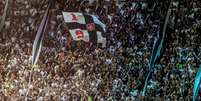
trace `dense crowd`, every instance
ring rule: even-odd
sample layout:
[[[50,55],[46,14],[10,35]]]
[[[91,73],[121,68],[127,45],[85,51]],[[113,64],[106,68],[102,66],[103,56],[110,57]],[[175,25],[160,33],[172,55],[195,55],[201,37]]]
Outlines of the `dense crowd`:
[[[9,9],[3,30],[0,33],[0,100],[11,100],[11,101],[28,99],[41,101],[45,100],[64,101],[81,101],[91,99],[98,101],[162,101],[190,101],[192,97],[192,90],[195,74],[200,64],[201,52],[200,39],[201,25],[201,2],[198,0],[172,0],[170,8],[171,12],[166,33],[163,51],[161,56],[158,60],[153,71],[151,78],[148,84],[146,96],[142,96],[142,92],[144,85],[146,76],[148,72],[148,64],[154,41],[162,31],[166,16],[169,7],[170,1],[148,0],[130,0],[119,2],[118,3],[114,0],[66,0],[66,3],[58,0],[51,9],[50,14],[50,18],[47,30],[43,42],[43,46],[38,63],[34,66],[31,65],[31,57],[32,47],[36,32],[47,6],[47,0],[42,1],[36,0],[9,0]],[[62,11],[82,12],[97,15],[102,22],[106,24],[107,28],[107,46],[104,48],[99,45],[91,43],[73,41],[63,20]],[[6,0],[0,0],[0,15],[2,15]],[[201,99],[200,92],[197,99]]]

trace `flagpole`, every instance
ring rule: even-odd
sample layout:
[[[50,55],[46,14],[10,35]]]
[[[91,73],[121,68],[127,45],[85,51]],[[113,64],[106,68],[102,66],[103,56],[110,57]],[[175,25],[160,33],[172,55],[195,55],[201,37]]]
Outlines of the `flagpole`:
[[[27,87],[28,85],[27,91],[25,97],[25,101],[27,101],[27,97],[29,93],[30,87],[29,87],[31,84],[32,79],[31,81],[31,79],[33,74],[35,73],[33,73],[35,66],[36,68],[36,63],[39,57],[40,52],[42,45],[42,38],[39,37],[43,37],[43,35],[46,29],[48,23],[49,15],[49,9],[50,9],[52,5],[55,0],[49,0],[49,3],[44,16],[43,17],[42,21],[36,35],[36,38],[33,45],[32,56],[32,60],[30,74],[28,83]],[[34,47],[35,43],[36,44],[38,45],[39,43],[39,47]],[[36,40],[37,38],[41,38],[37,40],[41,43],[36,42]],[[36,50],[37,48],[37,52]],[[36,52],[38,53],[35,53]]]
[[[31,67],[29,79],[27,87],[27,91],[25,97],[25,101],[27,101],[27,97],[30,89],[29,85],[31,84],[31,80],[34,68],[36,65],[31,65]]]
[[[3,14],[1,18],[0,27],[0,33],[2,31],[5,21],[7,14],[8,10],[9,6],[8,8],[9,4],[9,0],[6,0],[6,3]]]

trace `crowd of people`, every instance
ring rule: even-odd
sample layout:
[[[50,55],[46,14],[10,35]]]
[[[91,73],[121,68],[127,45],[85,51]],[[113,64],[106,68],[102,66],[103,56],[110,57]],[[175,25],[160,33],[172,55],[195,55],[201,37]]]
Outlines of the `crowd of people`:
[[[190,101],[192,98],[192,93],[194,78],[197,70],[200,64],[201,52],[200,40],[201,24],[201,1],[197,0],[171,0],[164,1],[154,0],[129,0],[116,2],[116,0],[58,0],[50,10],[50,17],[48,27],[44,37],[42,50],[37,65],[33,66],[31,64],[32,47],[35,36],[41,20],[47,7],[47,0],[42,1],[36,0],[9,0],[9,8],[3,30],[0,33],[0,100],[34,100],[41,101],[45,100],[62,101],[83,101],[91,99],[94,101],[164,101]],[[73,41],[68,31],[68,26],[64,23],[62,11],[70,11],[87,13],[95,15],[107,26],[107,32],[105,33],[107,37],[107,44],[104,48],[98,45],[89,43]],[[170,5],[171,13],[168,23],[163,49],[160,58],[156,63],[148,85],[146,95],[142,96],[145,79],[148,72],[148,64],[151,54],[154,41],[162,31],[169,5]],[[0,0],[0,15],[2,15],[6,0]],[[198,100],[201,100],[201,93],[199,91]]]

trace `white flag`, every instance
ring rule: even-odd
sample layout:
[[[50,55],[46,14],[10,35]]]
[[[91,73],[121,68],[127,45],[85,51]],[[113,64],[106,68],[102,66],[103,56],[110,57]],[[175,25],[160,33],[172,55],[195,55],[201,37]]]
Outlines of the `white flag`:
[[[82,13],[74,12],[62,12],[63,14],[64,19],[66,23],[70,23],[74,22],[82,24],[86,24],[85,19],[85,18]]]
[[[82,40],[86,42],[89,42],[89,34],[87,30],[82,30],[78,28],[76,29],[69,30],[70,33],[73,38],[73,39],[77,41]]]

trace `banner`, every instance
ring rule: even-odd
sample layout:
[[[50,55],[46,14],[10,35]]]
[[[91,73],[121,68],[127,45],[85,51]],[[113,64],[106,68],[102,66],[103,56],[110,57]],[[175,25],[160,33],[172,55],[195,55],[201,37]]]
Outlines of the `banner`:
[[[63,14],[64,19],[66,23],[71,23],[71,22],[83,24],[86,24],[85,18],[83,14],[82,13],[72,12],[62,12]]]
[[[91,15],[83,13],[75,12],[63,12],[64,21],[65,21],[68,27],[70,33],[73,39],[74,40],[78,41],[81,40],[86,42],[101,43],[104,48],[106,44],[106,35],[105,37],[106,28],[105,24],[102,23],[95,15]]]
[[[69,30],[70,33],[73,39],[77,41],[82,40],[86,42],[89,42],[89,34],[87,30],[82,30],[78,28],[76,29]]]

